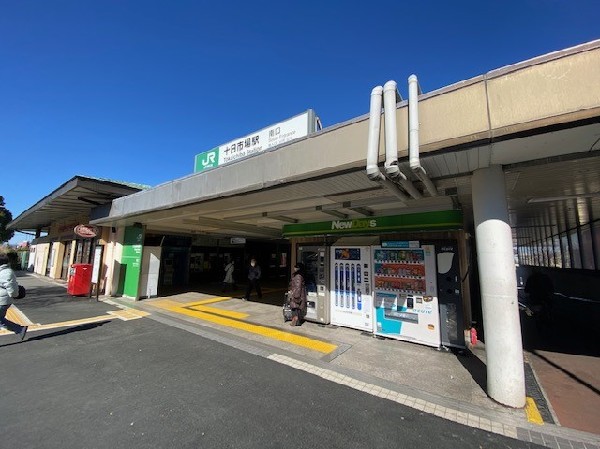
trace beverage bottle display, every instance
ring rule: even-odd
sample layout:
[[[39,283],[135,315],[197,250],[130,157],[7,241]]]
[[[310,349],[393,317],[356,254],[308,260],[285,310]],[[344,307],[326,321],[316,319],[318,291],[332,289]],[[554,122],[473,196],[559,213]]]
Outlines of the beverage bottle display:
[[[355,297],[356,285],[355,266],[353,263],[351,266],[351,277],[352,281],[351,288],[351,308],[354,309],[356,308]]]
[[[350,300],[351,302],[350,295],[350,287],[351,289],[350,280],[350,264],[346,262],[345,267],[345,277],[346,297],[346,308],[350,308]]]
[[[339,304],[339,294],[340,290],[339,281],[339,272],[338,265],[336,262],[335,264],[334,274],[335,278],[335,306],[337,307]]]

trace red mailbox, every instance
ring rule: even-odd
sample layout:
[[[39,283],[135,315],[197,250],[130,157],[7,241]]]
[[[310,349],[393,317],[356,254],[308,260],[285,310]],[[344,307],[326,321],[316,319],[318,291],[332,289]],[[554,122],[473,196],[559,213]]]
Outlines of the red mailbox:
[[[85,296],[89,295],[91,288],[92,264],[73,264],[70,269],[67,289],[67,293],[73,296]]]

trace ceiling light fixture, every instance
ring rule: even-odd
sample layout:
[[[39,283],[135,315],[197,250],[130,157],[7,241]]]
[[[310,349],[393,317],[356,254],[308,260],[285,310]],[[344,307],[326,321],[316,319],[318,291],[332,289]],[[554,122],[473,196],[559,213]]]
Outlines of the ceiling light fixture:
[[[539,203],[546,202],[563,201],[582,198],[587,198],[600,197],[600,192],[593,193],[585,194],[572,195],[568,195],[548,197],[540,197],[532,198],[528,199],[527,203]]]

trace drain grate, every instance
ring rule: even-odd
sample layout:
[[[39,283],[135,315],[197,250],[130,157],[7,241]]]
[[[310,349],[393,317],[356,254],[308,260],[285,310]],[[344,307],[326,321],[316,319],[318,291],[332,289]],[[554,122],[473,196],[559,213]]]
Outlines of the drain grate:
[[[549,406],[543,393],[536,379],[532,369],[529,363],[524,364],[525,377],[526,395],[534,400],[542,418],[545,423],[555,424],[555,422],[550,411]]]

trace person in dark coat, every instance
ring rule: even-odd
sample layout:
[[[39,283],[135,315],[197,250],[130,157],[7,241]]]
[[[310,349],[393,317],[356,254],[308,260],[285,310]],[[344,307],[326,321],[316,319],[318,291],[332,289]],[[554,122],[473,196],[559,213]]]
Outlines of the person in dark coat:
[[[307,294],[305,280],[305,268],[303,263],[297,263],[294,267],[294,271],[291,278],[288,292],[292,314],[291,326],[300,326],[306,313],[307,303]]]
[[[255,258],[252,258],[248,270],[248,284],[244,298],[247,302],[250,298],[251,291],[256,288],[257,295],[260,300],[262,297],[262,293],[260,285],[261,273],[262,275],[261,269],[257,262]]]
[[[529,276],[526,282],[525,291],[528,295],[531,306],[537,308],[538,310],[545,309],[546,312],[550,312],[552,305],[552,297],[554,294],[554,288],[553,283],[550,277],[540,271],[536,270]]]

